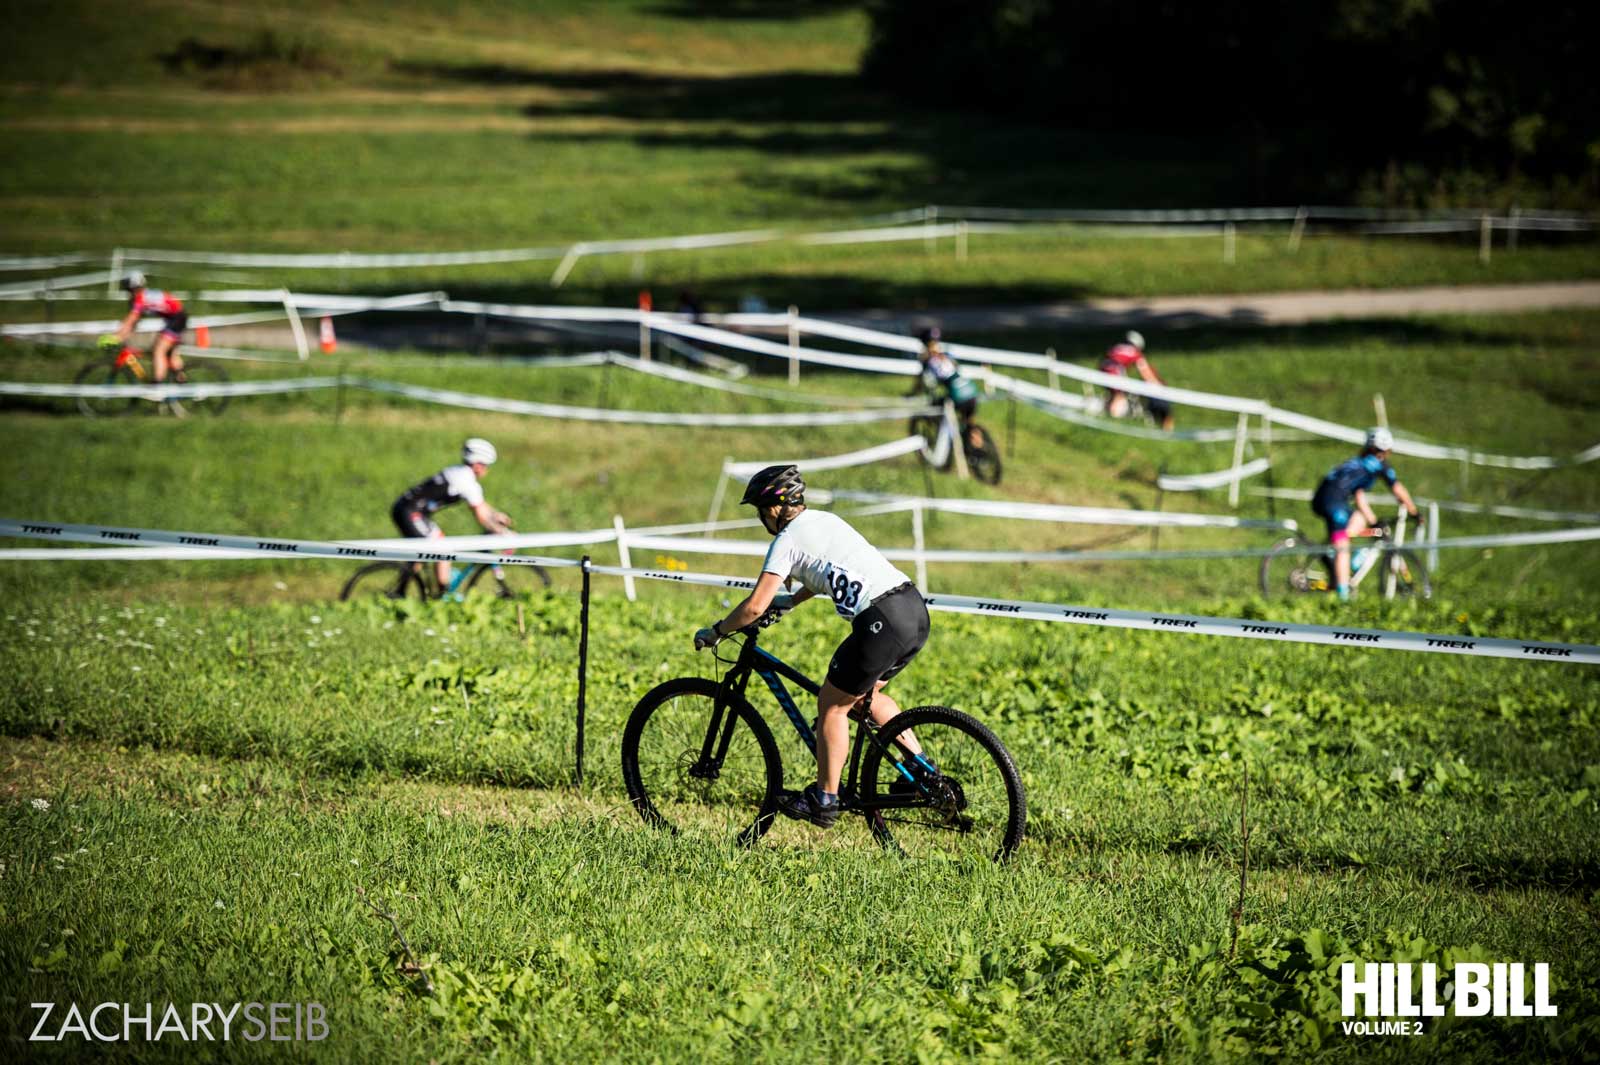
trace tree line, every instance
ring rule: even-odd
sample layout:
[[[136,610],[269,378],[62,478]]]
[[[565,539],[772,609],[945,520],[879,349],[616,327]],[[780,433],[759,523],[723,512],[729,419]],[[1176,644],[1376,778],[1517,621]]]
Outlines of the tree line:
[[[1522,0],[1074,0],[868,0],[872,36],[861,67],[864,79],[905,99],[932,106],[975,108],[1070,127],[1222,135],[1247,146],[1249,177],[1263,195],[1297,192],[1397,204],[1434,205],[1497,199],[1567,205],[1600,203],[1600,79],[1593,76],[1593,51],[1600,38],[1600,4]]]

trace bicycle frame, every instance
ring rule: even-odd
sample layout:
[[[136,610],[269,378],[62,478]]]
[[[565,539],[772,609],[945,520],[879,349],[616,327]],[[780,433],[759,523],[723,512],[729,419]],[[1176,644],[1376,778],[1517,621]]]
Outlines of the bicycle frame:
[[[761,677],[804,744],[815,755],[817,737],[783,682],[786,678],[814,696],[822,687],[793,667],[758,646],[756,626],[740,631],[747,637],[736,660],[719,683],[717,697],[697,761],[689,770],[691,777],[715,777],[728,751],[737,717],[726,709],[731,698],[743,698],[752,674]],[[921,805],[922,786],[877,737],[877,726],[870,718],[870,694],[849,713],[857,722],[839,796],[845,807],[870,816],[880,810]],[[885,764],[894,766],[899,774],[916,787],[916,793],[898,797],[886,795],[864,801],[857,788],[862,757],[868,743],[880,749]]]

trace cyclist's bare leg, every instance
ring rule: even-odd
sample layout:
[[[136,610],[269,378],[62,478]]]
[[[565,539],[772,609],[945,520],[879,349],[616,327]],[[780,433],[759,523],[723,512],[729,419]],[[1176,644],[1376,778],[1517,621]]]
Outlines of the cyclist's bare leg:
[[[1106,411],[1109,416],[1115,418],[1121,418],[1127,415],[1129,402],[1125,393],[1118,391],[1111,391],[1107,403]]]
[[[864,697],[843,690],[826,681],[818,694],[817,748],[818,777],[816,782],[820,791],[838,793],[844,763],[849,747],[849,713]],[[874,685],[870,710],[874,721],[882,727],[902,710],[892,698],[882,693],[884,682],[880,681]],[[921,753],[921,748],[909,732],[900,738],[912,753]]]
[[[1348,586],[1351,576],[1351,559],[1348,539],[1336,544],[1334,564],[1336,586]],[[1351,537],[1364,536],[1369,528],[1364,515],[1357,511],[1351,515],[1345,531]]]
[[[154,380],[158,383],[165,381],[168,375],[169,361],[173,371],[181,371],[183,367],[182,359],[176,352],[176,340],[162,333],[157,339],[152,349],[152,356],[154,367]]]
[[[440,561],[435,564],[435,573],[438,584],[439,593],[442,595],[449,586],[452,574],[451,564],[447,561]],[[440,531],[436,530],[429,539],[442,539],[444,534]]]

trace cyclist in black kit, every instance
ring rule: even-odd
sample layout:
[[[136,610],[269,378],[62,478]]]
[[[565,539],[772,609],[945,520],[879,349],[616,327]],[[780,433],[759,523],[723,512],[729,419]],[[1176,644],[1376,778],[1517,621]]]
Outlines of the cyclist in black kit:
[[[461,464],[448,467],[424,481],[408,489],[393,505],[391,517],[403,536],[410,538],[439,538],[445,535],[431,517],[437,510],[465,501],[480,525],[488,534],[502,534],[510,529],[510,518],[487,505],[480,481],[497,458],[497,450],[488,440],[470,437],[463,445]],[[440,589],[448,588],[451,580],[451,564],[441,560],[435,567]]]

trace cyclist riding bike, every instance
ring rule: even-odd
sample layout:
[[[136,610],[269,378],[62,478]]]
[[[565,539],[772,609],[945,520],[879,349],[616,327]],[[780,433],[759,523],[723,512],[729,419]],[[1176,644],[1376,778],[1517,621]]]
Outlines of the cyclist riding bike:
[[[480,482],[497,459],[497,450],[488,440],[470,437],[463,445],[460,464],[447,467],[426,480],[406,490],[393,505],[390,516],[404,537],[411,538],[442,538],[444,534],[432,517],[437,511],[465,501],[485,533],[502,534],[510,530],[510,518],[488,505]],[[452,569],[449,561],[436,562],[437,585],[441,590],[450,587]]]
[[[1117,376],[1126,376],[1135,370],[1142,379],[1154,385],[1163,383],[1144,353],[1145,339],[1138,331],[1128,331],[1124,341],[1108,350],[1099,367],[1101,372]],[[1165,431],[1171,432],[1175,424],[1171,404],[1157,397],[1145,397],[1145,408]],[[1115,389],[1108,389],[1106,409],[1110,417],[1121,418],[1128,414],[1129,401],[1126,393]]]
[[[817,781],[803,790],[782,792],[778,805],[784,815],[828,829],[838,820],[841,772],[849,749],[849,714],[869,696],[872,720],[882,726],[902,711],[892,698],[881,693],[885,684],[904,669],[924,646],[930,632],[926,603],[913,583],[845,521],[832,513],[808,511],[804,502],[805,485],[796,465],[775,465],[764,468],[752,478],[740,502],[755,506],[764,528],[774,536],[753,591],[724,617],[695,633],[695,648],[704,649],[759,620],[771,610],[783,612],[817,595],[831,599],[839,616],[851,622],[852,632],[836,649],[818,696]],[[919,759],[920,769],[932,775],[936,769],[913,740],[907,745]],[[793,596],[779,591],[791,578],[802,586]]]
[[[1330,545],[1335,549],[1334,560],[1335,591],[1341,601],[1349,600],[1352,563],[1349,551],[1349,537],[1362,535],[1379,522],[1367,500],[1366,491],[1381,476],[1411,518],[1418,519],[1418,509],[1396,472],[1387,461],[1393,442],[1392,433],[1387,428],[1375,427],[1367,432],[1361,454],[1336,466],[1326,474],[1315,491],[1310,508],[1326,523]]]
[[[169,363],[174,374],[182,379],[183,361],[176,349],[188,324],[188,316],[181,301],[168,292],[147,287],[146,278],[142,271],[132,270],[120,281],[120,288],[129,294],[129,310],[116,331],[108,337],[118,346],[126,342],[143,317],[161,317],[164,325],[151,350],[154,367],[154,383],[161,384],[167,379]],[[172,406],[173,411],[181,411],[182,407]]]
[[[979,392],[975,382],[961,373],[957,364],[942,346],[940,330],[935,326],[918,330],[917,337],[924,346],[918,357],[922,367],[920,379],[907,395],[923,392],[935,395],[941,402],[947,398],[955,410],[962,426],[966,431],[972,447],[982,447],[982,441],[972,428],[978,403]]]

